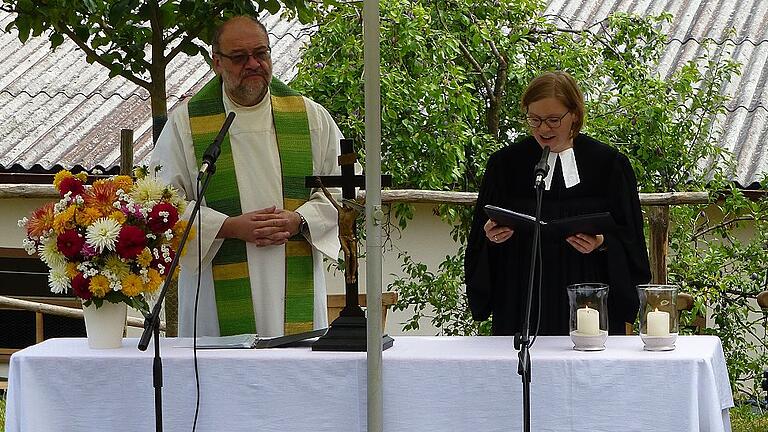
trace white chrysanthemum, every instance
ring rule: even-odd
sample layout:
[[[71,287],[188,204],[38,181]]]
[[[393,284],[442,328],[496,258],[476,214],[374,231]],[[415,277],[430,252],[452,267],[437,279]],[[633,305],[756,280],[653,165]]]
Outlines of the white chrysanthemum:
[[[55,235],[47,237],[41,238],[42,244],[37,248],[42,261],[48,265],[51,268],[64,266],[66,263],[66,258],[58,249]]]
[[[109,218],[99,218],[86,229],[86,241],[100,253],[106,250],[114,251],[116,246],[117,239],[121,228],[118,222]]]
[[[28,218],[26,217],[24,217],[17,222],[19,228],[26,228],[26,226],[28,222]]]
[[[51,267],[48,278],[50,287],[52,292],[58,294],[66,293],[70,287],[70,280],[66,273],[66,265]]]
[[[157,181],[154,175],[149,175],[140,179],[139,179],[134,183],[134,187],[131,193],[131,197],[138,203],[142,203],[143,204],[151,202],[158,202],[161,200],[163,192],[163,188]]]

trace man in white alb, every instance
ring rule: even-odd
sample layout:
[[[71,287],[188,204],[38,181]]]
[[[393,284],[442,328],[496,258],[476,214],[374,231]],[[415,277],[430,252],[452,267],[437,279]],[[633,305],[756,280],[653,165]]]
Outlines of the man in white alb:
[[[197,174],[202,154],[222,125],[227,113],[234,112],[236,116],[222,147],[222,152],[201,209],[202,223],[202,260],[197,335],[223,335],[255,332],[262,336],[276,336],[327,327],[326,294],[322,254],[337,259],[339,250],[337,212],[321,191],[304,189],[304,175],[338,175],[339,129],[329,114],[322,106],[300,95],[272,77],[272,65],[268,34],[264,26],[251,17],[235,17],[224,23],[216,33],[212,44],[213,66],[217,76],[188,101],[174,111],[162,132],[151,157],[151,166],[163,166],[158,176],[185,192],[188,199],[195,200]],[[181,262],[179,285],[179,336],[191,336],[198,266],[197,239],[192,239]]]

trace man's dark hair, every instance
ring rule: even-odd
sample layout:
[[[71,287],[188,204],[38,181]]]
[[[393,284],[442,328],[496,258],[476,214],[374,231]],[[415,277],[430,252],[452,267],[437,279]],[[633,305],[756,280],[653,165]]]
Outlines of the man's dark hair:
[[[217,53],[219,52],[219,40],[222,33],[225,28],[233,19],[238,18],[246,18],[250,20],[258,26],[264,33],[268,38],[268,33],[266,27],[257,18],[250,16],[246,15],[242,15],[229,18],[217,27],[214,32],[211,42],[212,48],[212,52]]]

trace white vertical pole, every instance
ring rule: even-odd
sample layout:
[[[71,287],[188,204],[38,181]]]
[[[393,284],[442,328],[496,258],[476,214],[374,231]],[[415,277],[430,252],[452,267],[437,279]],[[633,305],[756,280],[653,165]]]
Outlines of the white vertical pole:
[[[367,432],[383,432],[382,353],[382,321],[381,288],[382,284],[381,225],[381,122],[380,77],[379,14],[379,0],[364,0],[363,11],[364,69],[365,119],[366,211],[366,284],[367,308]]]

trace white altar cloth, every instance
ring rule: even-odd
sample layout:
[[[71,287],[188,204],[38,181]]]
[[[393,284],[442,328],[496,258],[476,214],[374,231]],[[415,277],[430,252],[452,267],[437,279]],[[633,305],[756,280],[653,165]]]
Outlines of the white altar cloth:
[[[679,337],[676,350],[669,352],[645,352],[639,337],[610,336],[603,352],[576,352],[568,337],[540,337],[532,349],[532,431],[668,431],[715,432],[731,430],[727,410],[734,405],[719,338],[708,336]],[[366,376],[365,353],[312,352],[307,346],[264,350],[198,350],[201,385],[201,407],[197,431],[366,431]],[[517,431],[522,429],[522,388],[511,337],[402,337],[383,354],[384,432]],[[154,431],[154,391],[152,385],[152,345],[147,352],[137,351],[135,339],[124,339],[122,348],[110,350],[89,350],[85,339],[51,339],[16,353],[11,357],[5,431]],[[164,370],[163,402],[164,431],[190,431],[195,407],[195,383],[191,349],[174,347],[179,341],[163,338],[161,352]]]

